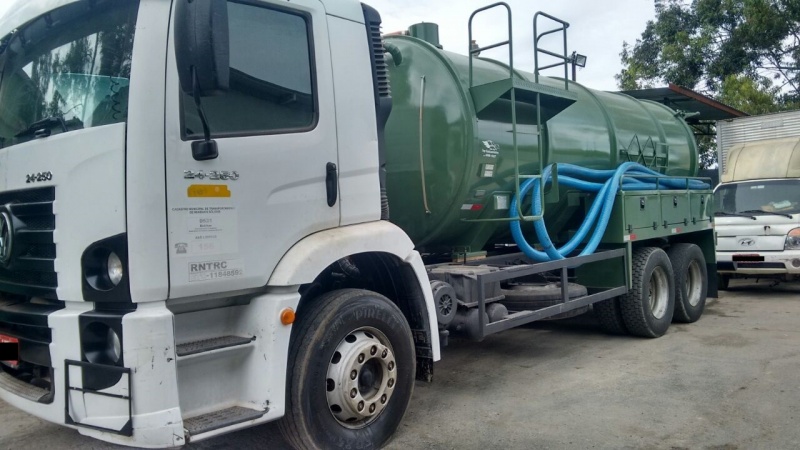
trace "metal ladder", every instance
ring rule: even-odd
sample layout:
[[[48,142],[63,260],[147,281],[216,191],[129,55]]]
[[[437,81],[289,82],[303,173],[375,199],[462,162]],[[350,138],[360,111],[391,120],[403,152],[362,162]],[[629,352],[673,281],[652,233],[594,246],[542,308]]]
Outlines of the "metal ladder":
[[[477,114],[490,105],[500,99],[510,100],[512,141],[515,161],[514,183],[516,198],[520,198],[520,180],[540,179],[544,168],[544,145],[542,127],[545,122],[565,109],[577,100],[577,95],[569,91],[567,79],[563,90],[538,83],[540,71],[554,66],[538,67],[538,56],[539,52],[563,58],[564,62],[555,65],[565,65],[565,77],[569,59],[566,55],[566,33],[567,23],[540,12],[534,16],[535,75],[536,82],[531,82],[520,77],[514,70],[513,33],[511,6],[504,2],[497,2],[475,10],[470,16],[468,25],[469,53],[469,88]],[[519,151],[517,137],[517,102],[528,103],[536,106],[537,123],[537,133],[539,170],[537,175],[524,175],[519,172]],[[504,8],[507,13],[507,21],[508,39],[482,47],[472,48],[473,36],[473,23],[475,16],[496,8]],[[509,77],[476,86],[474,78],[474,60],[480,52],[504,46],[508,47]],[[522,210],[522,203],[517,201],[516,218],[463,219],[470,222],[505,222],[520,220],[528,222],[542,220],[544,213],[544,188],[539,192],[542,199],[542,213],[537,215],[525,215]],[[562,30],[564,34],[564,56],[540,48],[538,44],[541,37]],[[561,28],[545,32],[540,35],[536,33],[539,16],[555,19],[565,25]],[[544,117],[542,113],[543,100],[548,108],[548,116]]]

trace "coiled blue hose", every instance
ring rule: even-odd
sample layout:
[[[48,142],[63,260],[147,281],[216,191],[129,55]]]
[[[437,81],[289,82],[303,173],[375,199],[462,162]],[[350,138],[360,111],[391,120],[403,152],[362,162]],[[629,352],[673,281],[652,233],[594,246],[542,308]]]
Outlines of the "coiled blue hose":
[[[577,248],[591,231],[591,235],[586,245],[578,255],[588,255],[596,250],[606,230],[612,211],[615,197],[619,189],[628,190],[681,189],[708,189],[709,185],[698,180],[676,179],[665,179],[663,174],[652,170],[638,163],[626,162],[614,170],[596,170],[570,164],[557,164],[559,184],[587,192],[592,192],[597,194],[583,222],[573,237],[562,247],[556,248],[547,231],[544,220],[538,220],[533,223],[537,238],[544,251],[537,250],[525,239],[518,216],[518,203],[532,190],[532,213],[539,216],[542,212],[541,194],[542,182],[545,186],[552,181],[552,164],[544,169],[541,179],[529,179],[520,185],[519,200],[515,195],[512,199],[509,215],[513,220],[510,226],[513,238],[524,254],[533,260],[540,262],[563,259]]]

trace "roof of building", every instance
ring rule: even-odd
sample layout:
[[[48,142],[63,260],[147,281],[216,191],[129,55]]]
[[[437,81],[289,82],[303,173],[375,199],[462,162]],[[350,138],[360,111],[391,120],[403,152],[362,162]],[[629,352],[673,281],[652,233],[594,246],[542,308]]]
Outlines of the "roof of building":
[[[698,113],[685,118],[688,123],[711,122],[749,115],[695,91],[670,83],[668,87],[621,91],[619,92],[641,100],[649,100],[664,104],[674,109],[689,113]]]

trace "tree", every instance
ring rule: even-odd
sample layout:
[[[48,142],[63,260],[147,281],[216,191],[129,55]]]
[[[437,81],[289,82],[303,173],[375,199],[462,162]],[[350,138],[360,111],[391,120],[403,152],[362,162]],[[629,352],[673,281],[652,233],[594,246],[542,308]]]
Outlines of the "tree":
[[[672,83],[690,88],[750,114],[800,108],[800,6],[799,0],[656,0],[656,19],[648,22],[640,38],[632,45],[624,42],[621,54],[623,69],[616,77],[619,87],[626,90],[647,88]],[[700,159],[707,164],[713,164],[713,154]]]
[[[713,94],[719,93],[726,78],[732,75],[744,76],[763,86],[769,80],[768,88],[774,84],[783,95],[777,96],[779,100],[796,99],[800,88],[800,3],[796,0],[656,0],[656,20],[648,22],[642,35],[632,47],[625,42],[621,55],[624,70],[617,76],[620,87],[626,89],[646,87],[661,82],[666,81]]]

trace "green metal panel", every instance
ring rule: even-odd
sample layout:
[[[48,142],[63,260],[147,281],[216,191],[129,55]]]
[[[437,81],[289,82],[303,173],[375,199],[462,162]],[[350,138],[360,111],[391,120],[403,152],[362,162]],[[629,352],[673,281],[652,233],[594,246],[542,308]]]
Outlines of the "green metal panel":
[[[697,149],[690,131],[681,118],[662,105],[641,102],[628,96],[591,90],[572,82],[568,82],[569,92],[564,90],[565,80],[540,77],[540,84],[533,83],[534,74],[514,71],[516,78],[510,78],[508,65],[484,58],[473,58],[473,82],[470,90],[469,57],[443,51],[422,40],[407,36],[387,36],[386,40],[403,56],[399,65],[388,57],[394,107],[386,129],[387,184],[392,220],[407,232],[420,250],[434,252],[460,249],[467,252],[480,250],[491,244],[509,241],[507,222],[469,222],[478,219],[502,219],[508,216],[507,202],[514,191],[516,167],[508,87],[516,87],[516,135],[520,174],[535,175],[539,172],[537,111],[533,95],[542,94],[542,119],[549,119],[543,129],[543,164],[567,162],[597,169],[615,168],[621,161],[636,160],[671,175],[694,176],[697,168]],[[568,203],[569,190],[559,188],[559,202],[547,205],[545,219],[552,234],[566,236],[579,222],[583,208]],[[657,216],[661,217],[660,202],[655,201]]]
[[[679,192],[667,193],[661,196],[662,222],[671,225],[684,226],[688,225],[690,218],[690,195],[683,191],[677,191]]]

